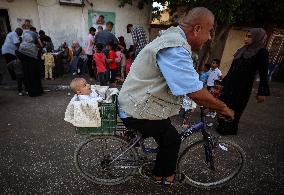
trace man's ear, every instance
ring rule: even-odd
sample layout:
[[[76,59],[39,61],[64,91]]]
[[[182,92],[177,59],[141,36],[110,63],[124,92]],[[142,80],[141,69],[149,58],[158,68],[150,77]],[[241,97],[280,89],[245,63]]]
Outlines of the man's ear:
[[[197,35],[201,29],[201,25],[195,25],[194,28],[194,36],[198,36]]]

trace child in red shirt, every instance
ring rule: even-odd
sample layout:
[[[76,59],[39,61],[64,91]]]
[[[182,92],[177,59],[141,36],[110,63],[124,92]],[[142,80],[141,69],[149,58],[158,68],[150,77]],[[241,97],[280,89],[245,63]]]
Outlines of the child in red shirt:
[[[221,94],[222,88],[221,81],[219,80],[215,80],[214,82],[214,86],[213,89],[212,87],[210,91],[211,93],[215,98],[219,98]]]
[[[109,43],[106,45],[106,49],[109,51],[106,61],[108,64],[109,69],[110,73],[110,78],[109,78],[111,83],[114,83],[115,81],[116,74],[117,70],[116,71],[117,67],[117,64],[115,62],[116,54],[114,50],[113,49],[113,44]]]
[[[100,84],[101,85],[105,85],[106,66],[106,57],[104,53],[102,51],[104,47],[104,45],[99,43],[97,44],[96,45],[96,52],[97,53],[93,54],[93,61],[95,61],[96,67],[97,77]]]
[[[218,99],[220,97],[222,89],[223,88],[220,80],[215,80],[214,83],[214,88],[213,86],[210,90],[210,93],[216,98]],[[209,110],[209,112],[206,116],[213,118],[215,118],[216,114],[216,112],[211,110]]]

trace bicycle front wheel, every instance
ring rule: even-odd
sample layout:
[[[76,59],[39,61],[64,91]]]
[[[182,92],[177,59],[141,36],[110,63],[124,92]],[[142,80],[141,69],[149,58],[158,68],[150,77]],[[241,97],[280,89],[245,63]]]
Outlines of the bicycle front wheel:
[[[212,150],[212,155],[213,163],[211,160],[211,166],[214,162],[214,169],[211,167],[209,162],[206,162],[205,147],[205,142],[203,139],[192,144],[183,151],[180,156],[178,162],[178,172],[185,174],[185,182],[190,185],[198,187],[208,188],[213,187],[218,187],[222,185],[230,180],[239,174],[242,169],[244,165],[245,160],[245,156],[244,152],[241,147],[236,144],[229,141],[222,141],[220,140]]]
[[[78,171],[87,179],[98,184],[109,185],[114,185],[122,183],[130,179],[133,174],[136,173],[138,166],[137,167],[138,157],[137,153],[133,148],[129,148],[129,143],[120,137],[114,136],[95,136],[81,143],[75,151],[74,158],[75,164]]]

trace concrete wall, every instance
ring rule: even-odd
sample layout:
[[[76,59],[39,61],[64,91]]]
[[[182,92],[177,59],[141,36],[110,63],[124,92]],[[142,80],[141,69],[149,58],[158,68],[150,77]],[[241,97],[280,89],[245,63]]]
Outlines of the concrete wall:
[[[244,38],[248,28],[232,28],[229,32],[225,46],[221,60],[221,63],[220,68],[224,76],[226,75],[229,69],[233,59],[233,56],[237,50],[238,49],[244,45]]]
[[[82,46],[85,46],[85,42],[88,32],[88,10],[91,9],[90,5],[86,3],[84,7],[71,6],[59,4],[58,0],[14,0],[13,2],[9,3],[4,0],[0,0],[0,8],[8,9],[12,31],[17,27],[17,18],[32,18],[35,28],[44,30],[53,40],[55,47],[58,47],[60,43],[65,41],[70,45],[73,39],[80,42]],[[134,25],[139,25],[143,27],[147,33],[149,33],[151,12],[151,4],[145,6],[143,10],[139,10],[136,6],[138,0],[134,0],[133,6],[127,5],[122,8],[118,8],[119,2],[118,0],[88,0],[94,4],[93,11],[98,11],[115,12],[116,16],[115,23],[115,31],[116,36],[125,36],[127,47],[132,43],[131,35],[126,33],[126,24],[131,23]]]
[[[16,30],[14,29],[18,27],[17,20],[17,18],[26,18],[31,19],[33,20],[33,24],[38,30],[40,27],[40,23],[38,9],[36,0],[14,0],[14,1],[10,3],[5,0],[0,0],[0,9],[7,9],[8,11],[10,23],[12,30]]]

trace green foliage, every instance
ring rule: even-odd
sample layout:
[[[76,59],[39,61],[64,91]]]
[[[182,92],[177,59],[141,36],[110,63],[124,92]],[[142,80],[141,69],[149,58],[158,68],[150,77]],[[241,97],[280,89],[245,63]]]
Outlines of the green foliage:
[[[139,9],[143,9],[144,8],[144,4],[148,4],[150,1],[152,4],[152,1],[148,0],[138,0],[138,2],[137,6]],[[124,7],[125,5],[126,4],[133,5],[132,2],[133,4],[132,0],[118,0],[119,2],[119,7]]]
[[[274,1],[268,0],[169,0],[168,3],[170,9],[174,10],[178,7],[181,6],[189,8],[201,6],[206,7],[211,10],[214,14],[218,23],[221,24],[256,24],[260,26],[271,24],[276,24],[280,25],[283,24],[284,18],[284,0],[272,0]],[[157,0],[157,2],[163,3],[164,0],[161,1]]]
[[[267,25],[284,25],[284,0],[153,0],[158,3],[163,5],[167,5],[171,12],[175,11],[177,7],[185,7],[188,9],[195,7],[200,6],[206,7],[211,10],[214,14],[219,25],[220,24],[234,24],[247,25],[252,24],[260,26]],[[144,4],[152,3],[154,1],[147,0],[138,0],[138,7],[142,10]],[[122,7],[126,4],[132,5],[132,0],[117,0],[120,2],[119,6]],[[153,8],[153,18],[159,18],[160,12],[157,8]]]

